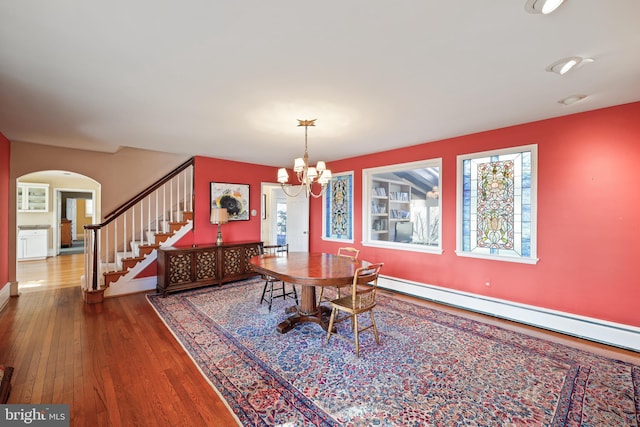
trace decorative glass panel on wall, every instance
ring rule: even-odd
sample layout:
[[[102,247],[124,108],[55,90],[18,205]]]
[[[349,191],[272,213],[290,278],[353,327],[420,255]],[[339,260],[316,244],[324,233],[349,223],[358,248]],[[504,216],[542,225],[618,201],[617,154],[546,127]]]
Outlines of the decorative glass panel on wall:
[[[414,162],[367,169],[363,169],[363,244],[373,246],[434,253],[441,253],[441,223],[440,219],[441,207],[440,191],[441,187],[441,159],[431,159]]]
[[[508,149],[458,156],[458,225],[457,229],[458,241],[456,253],[459,255],[528,263],[536,263],[536,213],[537,145],[531,145]]]
[[[353,171],[345,173],[337,173],[333,175],[327,186],[326,192],[323,197],[323,233],[322,238],[325,240],[333,240],[353,243]]]

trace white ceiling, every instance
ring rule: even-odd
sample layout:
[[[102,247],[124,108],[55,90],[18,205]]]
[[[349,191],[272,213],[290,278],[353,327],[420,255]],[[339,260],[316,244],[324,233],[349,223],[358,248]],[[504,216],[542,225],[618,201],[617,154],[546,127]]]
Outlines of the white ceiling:
[[[125,146],[222,158],[286,167],[304,150],[304,128],[297,128],[297,119],[317,119],[316,127],[309,129],[310,160],[334,160],[640,100],[640,0],[569,0],[550,16],[526,13],[523,0],[455,1],[412,0],[238,1],[184,0],[3,0],[0,4],[0,129],[10,140],[109,151]],[[544,69],[556,60],[574,55],[592,57],[596,61],[560,77]],[[569,107],[556,101],[578,93],[590,97]]]

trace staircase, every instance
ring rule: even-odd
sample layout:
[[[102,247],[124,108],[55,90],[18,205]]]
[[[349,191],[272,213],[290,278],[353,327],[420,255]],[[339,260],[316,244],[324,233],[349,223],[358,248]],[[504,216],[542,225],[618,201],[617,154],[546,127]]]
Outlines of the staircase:
[[[107,215],[103,223],[84,226],[88,231],[89,238],[85,240],[85,273],[83,277],[83,289],[87,291],[104,291],[106,296],[140,291],[135,282],[140,281],[139,277],[144,270],[156,260],[158,247],[173,245],[193,229],[193,183],[194,161],[190,159]]]
[[[155,261],[157,256],[157,249],[163,246],[167,246],[177,239],[172,238],[175,236],[182,237],[185,231],[190,231],[193,217],[193,213],[184,211],[183,214],[183,220],[176,222],[169,222],[169,232],[153,231],[146,231],[147,236],[147,240],[142,242],[132,240],[130,243],[131,252],[118,252],[116,255],[116,261],[115,268],[120,268],[117,270],[102,272],[104,287],[109,287],[109,286],[132,271],[139,264],[145,261]],[[105,264],[105,266],[113,268],[114,264]],[[149,264],[149,262],[145,262],[145,266]]]

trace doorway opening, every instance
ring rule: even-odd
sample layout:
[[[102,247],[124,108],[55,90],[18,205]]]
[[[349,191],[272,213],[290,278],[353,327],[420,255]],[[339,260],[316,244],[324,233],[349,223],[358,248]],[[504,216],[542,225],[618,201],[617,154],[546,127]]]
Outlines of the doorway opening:
[[[94,218],[94,191],[57,189],[55,197],[57,204],[59,215],[59,242],[55,242],[58,255],[69,255],[73,254],[84,253],[85,230],[83,226],[95,223]]]
[[[261,215],[261,239],[265,245],[282,244],[289,244],[289,250],[296,252],[308,252],[309,248],[309,202],[303,193],[297,198],[286,197],[279,184],[267,183],[262,183],[261,188],[262,192]]]
[[[84,225],[95,224],[100,216],[100,184],[89,177],[69,171],[48,170],[26,174],[17,179],[16,197],[17,201],[16,222],[18,228],[16,260],[16,277],[19,292],[43,290],[71,286],[80,286],[84,263]]]

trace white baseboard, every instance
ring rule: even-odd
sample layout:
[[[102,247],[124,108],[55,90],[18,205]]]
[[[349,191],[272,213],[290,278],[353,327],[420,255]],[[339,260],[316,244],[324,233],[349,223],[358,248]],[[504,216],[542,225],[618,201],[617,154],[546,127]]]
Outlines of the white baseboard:
[[[7,282],[0,290],[0,312],[5,308],[10,298],[10,292],[11,282]]]
[[[382,288],[452,306],[549,330],[613,346],[638,352],[640,351],[640,328],[572,314],[508,301],[454,290],[431,285],[384,276],[380,276],[378,286]]]

